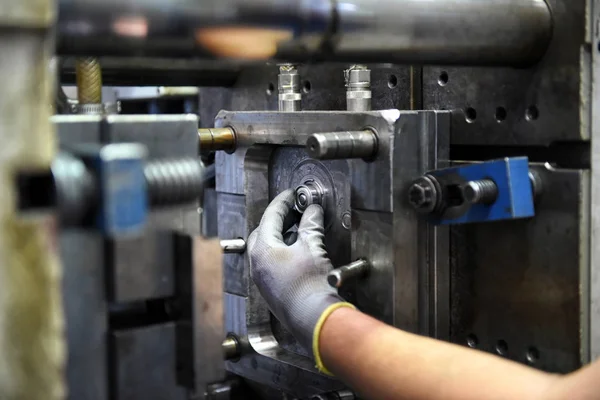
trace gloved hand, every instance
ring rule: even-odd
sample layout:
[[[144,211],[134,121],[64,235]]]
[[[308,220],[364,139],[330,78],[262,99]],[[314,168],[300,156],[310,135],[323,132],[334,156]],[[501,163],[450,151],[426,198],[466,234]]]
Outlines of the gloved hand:
[[[354,306],[345,302],[327,282],[327,275],[333,268],[324,246],[324,210],[318,205],[312,205],[307,208],[303,215],[298,228],[298,234],[296,242],[289,246],[284,242],[283,233],[288,227],[283,226],[293,208],[295,197],[294,190],[286,190],[277,196],[267,208],[259,226],[249,237],[248,248],[251,275],[261,294],[266,301],[271,311],[302,345],[312,350],[320,370],[328,373],[321,361],[318,341],[321,328],[328,316],[337,308]]]

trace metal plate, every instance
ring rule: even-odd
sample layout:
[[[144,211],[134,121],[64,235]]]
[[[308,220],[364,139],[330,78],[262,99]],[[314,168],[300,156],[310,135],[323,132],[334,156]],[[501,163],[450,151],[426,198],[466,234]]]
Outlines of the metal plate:
[[[218,220],[218,238],[225,239],[246,238],[250,235],[246,230],[246,209],[244,196],[234,195],[223,193],[217,193],[217,199],[216,216]],[[226,292],[238,295],[247,295],[248,291],[248,277],[245,271],[245,254],[223,254],[224,274],[224,289]]]
[[[547,169],[542,167],[536,169],[540,174],[544,187],[544,192],[536,205],[536,215],[533,219],[469,225],[452,228],[451,287],[451,341],[462,344],[472,343],[473,347],[486,351],[505,354],[508,358],[552,372],[569,372],[581,366],[588,356],[581,351],[588,346],[584,341],[587,315],[584,311],[587,303],[586,290],[582,291],[586,281],[588,242],[587,194],[589,189],[589,173],[585,171]]]
[[[66,376],[70,400],[108,400],[108,379],[107,342],[108,322],[104,270],[104,251],[103,240],[99,235],[78,230],[73,230],[61,233],[59,242],[61,255],[63,262],[62,300],[65,312],[67,342],[69,347],[66,368]]]
[[[580,66],[582,52],[585,42],[585,20],[586,0],[547,0],[553,15],[554,34],[549,49],[541,62],[530,69],[450,67],[423,67],[423,109],[453,110],[453,122],[452,144],[517,145],[547,145],[554,142],[565,141],[589,140],[588,129],[580,129],[580,112],[580,108],[585,106],[586,100],[580,100],[580,93],[586,94],[585,88],[589,83]],[[467,121],[467,108],[470,117]]]
[[[188,398],[185,389],[177,385],[176,379],[175,336],[175,323],[168,323],[159,325],[112,332],[109,339],[113,356],[110,369],[112,381],[111,394],[111,399],[118,400],[136,400],[140,399],[153,400],[184,400]]]
[[[326,246],[334,265],[346,264],[355,255],[374,261],[373,275],[353,289],[346,290],[362,309],[383,320],[412,331],[438,335],[439,322],[448,315],[434,305],[439,292],[447,294],[447,279],[437,279],[446,265],[437,253],[448,248],[437,246],[445,240],[436,228],[429,229],[425,221],[420,221],[407,203],[405,190],[414,177],[444,164],[447,154],[447,141],[440,139],[449,137],[449,113],[422,112],[400,112],[396,110],[366,113],[328,112],[285,113],[273,112],[221,112],[216,126],[232,125],[237,135],[238,148],[235,154],[217,156],[217,190],[228,199],[232,191],[242,190],[245,195],[246,232],[255,229],[271,199],[283,190],[301,183],[307,177],[318,178],[321,184],[336,192],[336,213],[326,238]],[[335,388],[335,382],[319,382],[314,363],[276,323],[249,277],[248,265],[246,260],[244,274],[248,284],[248,295],[227,308],[227,318],[248,349],[239,362],[227,364],[230,370],[245,377],[300,395],[304,393],[313,394]],[[374,161],[352,160],[316,161],[308,159],[302,145],[309,134],[317,130],[353,130],[358,126],[371,126],[377,129],[380,142],[379,153]],[[342,225],[342,217],[352,206],[351,233]],[[298,375],[292,386],[289,381],[290,374]],[[241,170],[243,175],[232,173]]]

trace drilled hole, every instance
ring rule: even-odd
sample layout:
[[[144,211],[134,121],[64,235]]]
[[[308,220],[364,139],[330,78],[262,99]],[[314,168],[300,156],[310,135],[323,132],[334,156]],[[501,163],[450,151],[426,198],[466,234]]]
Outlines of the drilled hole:
[[[539,351],[537,348],[533,347],[529,347],[526,354],[526,358],[528,362],[528,363],[532,364],[536,363],[539,359],[540,356]]]
[[[395,88],[398,84],[398,80],[396,76],[395,75],[391,75],[389,78],[388,83],[389,88]]]
[[[467,343],[468,347],[473,348],[477,348],[478,344],[478,339],[476,335],[472,334],[471,334],[467,336]]]
[[[444,86],[448,83],[449,77],[447,72],[446,71],[442,71],[438,79],[438,84],[443,87]]]
[[[477,113],[475,109],[471,107],[470,107],[465,110],[465,118],[468,123],[474,123],[477,117]]]
[[[495,349],[497,354],[502,356],[506,356],[508,353],[508,344],[503,340],[499,340],[496,345],[496,349]]]
[[[499,122],[503,122],[506,118],[507,116],[507,112],[505,108],[503,107],[497,107],[495,114],[496,121]]]
[[[525,116],[528,121],[534,121],[538,119],[539,117],[539,111],[537,107],[535,106],[529,106],[526,111]]]
[[[269,83],[266,90],[266,94],[270,96],[271,95],[274,93],[275,89],[275,87],[273,83]]]
[[[311,90],[312,89],[311,82],[307,80],[308,81],[304,81],[303,86],[303,92],[305,93],[309,93]]]

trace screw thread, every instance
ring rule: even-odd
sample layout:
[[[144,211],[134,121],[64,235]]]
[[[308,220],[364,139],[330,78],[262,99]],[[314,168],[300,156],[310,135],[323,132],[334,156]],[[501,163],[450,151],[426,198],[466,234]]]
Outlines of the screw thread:
[[[198,158],[185,158],[183,159],[154,161],[147,164],[144,170],[145,177],[147,184],[149,202],[151,206],[160,206],[180,204],[190,202],[201,197],[203,193],[203,181],[204,165]]]
[[[498,194],[498,190],[496,185],[494,181],[490,179],[484,179],[480,180],[467,182],[465,194],[465,199],[469,202],[473,204],[486,204],[493,203],[496,199]]]

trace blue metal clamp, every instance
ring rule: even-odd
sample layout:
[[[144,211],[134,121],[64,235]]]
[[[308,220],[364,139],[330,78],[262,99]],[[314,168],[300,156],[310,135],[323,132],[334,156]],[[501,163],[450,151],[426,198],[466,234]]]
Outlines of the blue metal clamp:
[[[534,203],[534,194],[530,174],[528,157],[514,157],[433,171],[427,174],[439,182],[443,205],[440,213],[431,215],[431,222],[435,224],[458,224],[527,218],[535,216]],[[471,203],[466,201],[464,195],[466,186],[475,184],[479,182],[493,182],[496,190],[491,202]]]

